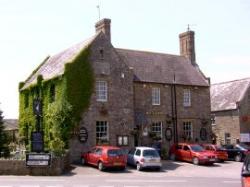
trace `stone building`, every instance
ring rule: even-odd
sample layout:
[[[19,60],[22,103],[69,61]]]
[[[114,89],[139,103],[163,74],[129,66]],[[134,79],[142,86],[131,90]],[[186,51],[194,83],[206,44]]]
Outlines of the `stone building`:
[[[180,43],[180,55],[173,55],[161,53],[115,48],[112,44],[111,37],[110,19],[103,19],[95,24],[96,31],[95,35],[89,39],[45,60],[20,87],[20,99],[25,97],[24,91],[37,84],[39,75],[43,77],[43,81],[49,80],[59,77],[63,81],[66,67],[68,63],[75,63],[76,56],[80,54],[86,49],[91,49],[88,58],[92,68],[94,77],[94,89],[90,98],[90,103],[85,111],[82,112],[81,117],[70,140],[70,147],[72,161],[80,158],[81,152],[89,150],[91,146],[98,144],[107,144],[120,146],[126,149],[138,145],[146,145],[161,144],[161,148],[168,149],[171,144],[177,141],[206,142],[210,140],[211,131],[210,118],[210,86],[209,81],[203,74],[196,63],[195,56],[194,35],[194,31],[188,31],[179,35]],[[84,141],[79,141],[82,132],[85,136],[87,131],[88,137],[83,137]],[[52,90],[56,90],[58,86],[55,84]],[[43,119],[43,125],[45,125],[47,119]],[[55,98],[59,97],[59,93]]]
[[[250,83],[250,77],[245,79],[237,80],[226,82],[214,84],[211,85],[211,109],[213,117],[213,131],[216,136],[216,144],[234,144],[239,141],[244,142],[250,142],[250,135],[249,137],[250,129],[250,91],[249,87]]]

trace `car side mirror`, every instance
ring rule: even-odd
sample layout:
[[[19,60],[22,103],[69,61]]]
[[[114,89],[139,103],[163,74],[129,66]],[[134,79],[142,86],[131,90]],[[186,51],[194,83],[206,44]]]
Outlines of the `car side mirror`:
[[[244,177],[249,177],[250,175],[250,171],[244,170],[246,171],[242,171],[241,176]]]

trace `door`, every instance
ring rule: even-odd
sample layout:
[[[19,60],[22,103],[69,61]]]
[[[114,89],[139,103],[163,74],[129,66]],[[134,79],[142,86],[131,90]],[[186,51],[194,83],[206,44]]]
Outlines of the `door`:
[[[190,148],[186,145],[183,147],[182,154],[182,158],[186,161],[192,161],[192,156]]]

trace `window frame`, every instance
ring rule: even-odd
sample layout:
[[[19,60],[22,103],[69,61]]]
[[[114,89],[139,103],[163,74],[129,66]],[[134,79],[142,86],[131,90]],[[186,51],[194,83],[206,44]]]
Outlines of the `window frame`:
[[[96,121],[96,144],[104,144],[109,142],[109,126],[107,121]],[[99,131],[97,131],[97,128],[99,128]],[[97,126],[100,125],[99,127]],[[104,137],[106,138],[103,138]]]
[[[161,103],[161,97],[160,88],[158,87],[153,87],[152,90],[152,96],[151,94],[152,100],[152,105],[160,105]]]
[[[188,139],[192,139],[193,137],[193,126],[191,121],[184,121],[183,124],[183,133],[187,138]]]
[[[128,146],[129,144],[129,136],[127,135],[118,135],[117,138],[117,145],[120,146]],[[121,143],[119,140],[121,137]]]
[[[158,135],[160,135],[161,140],[162,138],[162,134],[163,122],[161,121],[157,122],[153,122],[151,125],[151,132],[156,133]],[[161,127],[158,126],[159,124],[160,126]],[[160,130],[157,129],[160,128]]]
[[[107,102],[108,100],[108,82],[104,80],[97,80],[96,83],[96,101],[103,102]]]
[[[183,106],[186,107],[190,107],[191,105],[191,90],[189,89],[183,89]]]

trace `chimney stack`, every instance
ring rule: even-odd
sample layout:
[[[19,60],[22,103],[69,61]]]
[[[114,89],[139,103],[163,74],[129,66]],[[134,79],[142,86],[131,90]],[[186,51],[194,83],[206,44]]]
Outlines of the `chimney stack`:
[[[110,27],[111,21],[110,19],[105,18],[99,21],[95,24],[96,32],[96,33],[100,31],[101,31],[106,35],[107,39],[111,42],[111,31]]]
[[[180,44],[180,55],[184,56],[190,60],[192,65],[195,66],[197,66],[196,62],[195,53],[195,39],[194,35],[195,35],[194,31],[190,31],[188,28],[188,31],[180,34],[179,36]]]

